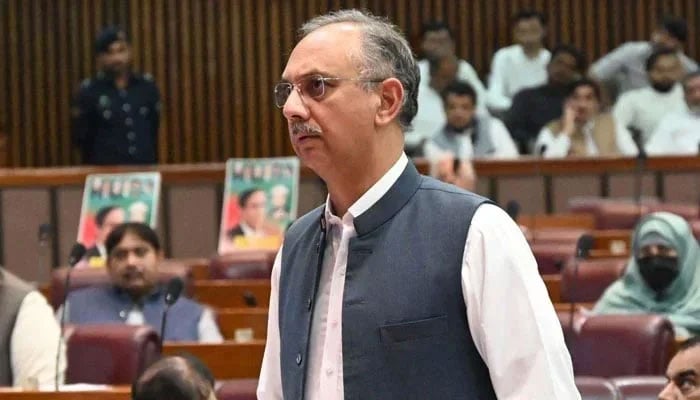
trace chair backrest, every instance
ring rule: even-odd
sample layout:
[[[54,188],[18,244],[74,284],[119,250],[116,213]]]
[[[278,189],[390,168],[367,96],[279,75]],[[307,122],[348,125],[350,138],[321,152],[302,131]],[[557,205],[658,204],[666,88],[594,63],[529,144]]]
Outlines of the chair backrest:
[[[699,217],[699,208],[697,204],[679,203],[660,203],[652,206],[652,212],[664,211],[676,214],[687,220],[695,219]]]
[[[123,385],[131,384],[146,368],[160,357],[159,335],[150,327],[119,324],[85,324],[87,325],[72,326],[66,330],[67,344],[67,360],[66,383],[81,383]]]
[[[588,198],[578,198],[570,199],[568,205],[569,211],[573,213],[592,213],[595,217],[595,222],[596,229],[632,229],[635,225],[640,216],[649,213],[653,205],[658,203],[655,199],[643,198],[641,207],[633,201],[629,199],[618,199],[594,197]]]
[[[562,271],[561,290],[561,302],[594,302],[598,300],[608,286],[609,286],[622,275],[626,267],[627,259],[621,258],[584,260],[578,262],[578,271],[576,271],[576,260],[570,260]]]
[[[70,291],[90,286],[109,285],[111,281],[106,268],[85,268],[83,269],[73,269],[71,273],[70,284]],[[159,266],[159,281],[165,283],[175,277],[180,277],[185,283],[185,294],[189,296],[192,294],[191,275],[190,269],[182,263],[173,260],[169,260]],[[51,282],[51,303],[55,310],[62,303],[65,293],[65,280],[68,269],[67,267],[61,267],[52,271]]]
[[[648,314],[644,315],[596,315],[587,317],[581,326],[580,330],[568,340],[575,373],[579,375],[606,377],[615,377],[635,375],[662,375],[671,357],[675,344],[673,326],[664,316]]]
[[[621,395],[621,399],[626,400],[656,400],[659,394],[663,389],[666,386],[667,380],[664,376],[633,376],[629,377],[621,377],[610,379]]]
[[[210,261],[210,279],[255,279],[262,278],[269,279],[271,274],[272,269],[277,251],[267,250],[246,250],[213,256]]]
[[[257,400],[256,391],[258,380],[256,379],[234,379],[220,382],[216,392],[217,399],[222,400]]]
[[[577,376],[575,380],[576,385],[581,395],[582,400],[620,400],[621,398],[617,388],[607,379],[597,377]]]
[[[538,269],[540,274],[555,274],[560,273],[562,269],[566,264],[575,254],[576,243],[558,244],[545,243],[541,244],[535,243],[530,246],[534,256],[538,264]]]

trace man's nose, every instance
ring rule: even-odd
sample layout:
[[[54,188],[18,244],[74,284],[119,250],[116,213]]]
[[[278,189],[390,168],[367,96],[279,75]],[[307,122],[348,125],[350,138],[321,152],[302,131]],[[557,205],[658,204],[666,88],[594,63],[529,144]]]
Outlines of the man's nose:
[[[308,108],[301,96],[301,94],[295,86],[292,90],[283,107],[283,114],[287,120],[307,120],[309,116]]]

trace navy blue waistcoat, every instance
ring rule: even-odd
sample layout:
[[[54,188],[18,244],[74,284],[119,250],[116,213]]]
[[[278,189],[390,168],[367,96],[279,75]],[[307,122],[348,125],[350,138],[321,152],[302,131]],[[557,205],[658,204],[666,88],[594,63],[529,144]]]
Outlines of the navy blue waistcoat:
[[[393,399],[496,399],[487,369],[475,346],[469,330],[461,284],[462,261],[467,234],[474,212],[486,199],[419,174],[410,162],[397,181],[379,201],[353,221],[358,235],[350,241],[343,299],[342,322],[344,398],[348,400]],[[281,346],[281,371],[284,400],[303,399],[311,323],[325,238],[322,220],[323,208],[318,208],[298,220],[288,231],[283,248],[279,295],[279,319]]]
[[[133,306],[133,302],[126,292],[111,286],[100,286],[81,289],[71,292],[68,298],[69,305],[67,322],[74,324],[113,323],[123,323]],[[204,308],[197,303],[181,296],[169,311],[164,340],[171,341],[199,341],[198,325]],[[163,290],[161,287],[146,297],[142,309],[145,322],[159,332],[165,307]]]

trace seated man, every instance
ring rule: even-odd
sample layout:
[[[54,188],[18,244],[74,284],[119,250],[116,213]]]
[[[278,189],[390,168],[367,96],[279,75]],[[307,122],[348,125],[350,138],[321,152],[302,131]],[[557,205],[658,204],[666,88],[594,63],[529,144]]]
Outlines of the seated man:
[[[601,58],[592,65],[589,72],[590,76],[596,80],[613,83],[621,94],[628,91],[649,86],[648,75],[645,70],[645,62],[654,51],[662,49],[669,49],[677,53],[686,72],[690,72],[698,68],[697,64],[683,53],[683,46],[686,41],[688,32],[687,24],[683,19],[675,17],[667,17],[660,20],[649,41],[628,42],[623,44]]]
[[[477,94],[473,87],[465,82],[455,81],[444,90],[442,97],[447,121],[444,127],[431,138],[427,140],[424,146],[424,155],[429,159],[434,160],[445,154],[462,159],[483,158],[517,158],[519,154],[516,147],[505,126],[500,120],[484,115],[480,116],[476,115]]]
[[[646,152],[651,155],[698,155],[700,142],[700,71],[696,71],[687,75],[682,82],[687,110],[669,114],[663,118],[649,140],[646,145]]]
[[[459,58],[455,51],[455,43],[449,28],[445,23],[437,22],[424,25],[421,48],[424,59],[418,62],[419,71],[421,77],[418,90],[418,111],[412,122],[413,129],[405,134],[405,149],[408,156],[419,156],[423,145],[423,141],[428,138],[444,125],[446,118],[442,107],[441,93],[447,85],[456,80],[467,82],[474,88],[477,93],[478,102],[476,106],[479,114],[487,114],[485,101],[486,91],[484,86],[473,67],[466,61]]]
[[[570,46],[562,45],[555,48],[552,52],[551,59],[547,66],[547,84],[522,90],[514,96],[511,107],[504,119],[509,131],[516,142],[521,154],[532,153],[532,147],[538,134],[543,126],[562,115],[562,105],[567,93],[570,84],[581,77],[585,69],[586,60],[583,54],[577,49]]]
[[[661,119],[670,113],[686,111],[681,85],[678,83],[684,74],[678,54],[673,50],[663,49],[653,53],[647,60],[646,68],[651,86],[632,90],[619,97],[613,108],[613,114],[618,122],[627,127],[633,128],[641,134],[641,143],[646,144],[656,129]]]
[[[677,336],[684,337],[700,334],[700,275],[698,271],[700,267],[700,249],[687,222],[677,215],[665,212],[658,212],[645,216],[638,224],[632,236],[632,255],[629,260],[624,275],[609,287],[595,306],[593,312],[599,314],[655,313],[664,315],[672,322]]]
[[[164,287],[158,283],[158,265],[163,256],[156,232],[146,224],[130,222],[120,225],[111,232],[106,241],[107,259],[107,269],[112,282],[111,286],[89,287],[74,291],[69,294],[66,305],[66,322],[74,324],[97,323],[123,323],[136,325],[147,324],[159,331],[165,306],[164,297]],[[163,340],[180,341],[221,342],[223,339],[216,323],[212,311],[193,301],[182,296],[170,308],[168,322]]]
[[[599,87],[594,81],[587,79],[582,79],[571,84],[564,102],[564,112],[561,118],[551,122],[544,127],[538,136],[535,146],[537,153],[549,158],[572,156],[576,157],[598,155],[632,155],[637,154],[637,148],[628,130],[610,115],[600,113],[601,96]]]
[[[216,400],[214,385],[214,379],[209,369],[200,361],[194,357],[184,356],[171,356],[163,358],[152,365],[132,384],[132,400]]]
[[[514,17],[513,36],[515,44],[497,50],[493,56],[489,80],[487,103],[490,111],[499,114],[505,112],[510,108],[513,96],[521,90],[541,85],[545,83],[547,79],[546,67],[552,54],[545,48],[544,41],[546,29],[546,21],[544,15],[535,11],[523,10]]]
[[[669,381],[658,397],[659,400],[696,400],[700,399],[700,337],[694,337],[687,340],[681,344],[677,352],[669,363],[666,374]]]
[[[53,386],[56,381],[56,356],[60,334],[59,326],[53,317],[51,308],[42,294],[0,266],[0,344],[0,386],[14,386],[35,388],[39,386]],[[65,347],[63,345],[58,370],[58,384],[63,382],[66,365]]]

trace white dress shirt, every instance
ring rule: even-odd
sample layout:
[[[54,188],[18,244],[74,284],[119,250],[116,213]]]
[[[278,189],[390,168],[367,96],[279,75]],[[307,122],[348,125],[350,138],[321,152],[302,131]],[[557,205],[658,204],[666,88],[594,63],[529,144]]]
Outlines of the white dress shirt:
[[[519,158],[519,153],[515,144],[506,127],[503,122],[495,118],[489,118],[489,126],[488,131],[495,150],[493,154],[480,157],[483,158],[497,159],[515,158]],[[473,128],[470,128],[457,138],[459,145],[459,149],[456,154],[449,150],[442,148],[432,140],[427,140],[424,146],[423,151],[425,157],[432,161],[436,161],[445,155],[450,155],[462,159],[470,160],[474,158],[474,147],[472,141]]]
[[[652,135],[646,145],[646,152],[650,155],[696,155],[699,153],[700,135],[700,115],[694,114],[689,111],[674,113],[670,114],[661,120],[656,130]]]
[[[56,374],[56,357],[60,335],[60,327],[54,318],[52,309],[42,294],[37,291],[32,291],[26,295],[20,306],[11,337],[10,354],[13,377],[13,386],[25,386],[54,387]],[[65,344],[62,348],[59,364],[59,384],[63,384],[66,367],[66,351]]]
[[[546,49],[541,49],[536,57],[531,58],[526,55],[521,45],[516,44],[497,50],[493,57],[487,95],[487,105],[495,110],[504,111],[509,109],[513,98],[520,90],[545,84],[547,80],[546,67],[551,57],[551,53]]]
[[[413,129],[405,134],[405,141],[407,146],[418,146],[424,139],[428,139],[438,132],[446,124],[446,119],[443,102],[440,94],[430,87],[430,80],[429,63],[426,59],[418,62],[421,79],[418,91],[418,110],[416,115],[412,122]],[[473,86],[477,94],[477,111],[481,114],[488,114],[486,107],[486,90],[473,67],[464,60],[459,60],[459,64],[457,74],[457,79],[468,83]]]
[[[536,154],[541,154],[546,158],[560,158],[567,157],[571,146],[571,138],[562,132],[558,133],[552,132],[549,128],[544,127],[539,134],[535,144]],[[616,120],[615,123],[616,144],[621,155],[632,156],[637,154],[638,150],[630,132],[627,128]],[[595,156],[600,154],[592,136],[593,122],[589,121],[583,128],[587,152],[589,156]],[[546,146],[545,151],[541,153],[542,146]]]
[[[462,289],[470,331],[478,351],[489,368],[491,380],[498,398],[504,400],[527,399],[581,399],[574,382],[571,360],[564,343],[561,327],[538,271],[536,262],[521,231],[504,211],[493,205],[483,205],[474,214],[466,242],[462,262]],[[305,398],[311,400],[340,400],[344,398],[342,344],[342,306],[345,274],[349,239],[356,235],[353,220],[375,204],[395,183],[409,160],[403,154],[393,167],[353,205],[341,219],[333,214],[328,199],[326,210],[328,226],[328,244],[324,258],[310,336]],[[278,321],[278,296],[282,250],[275,260],[272,276],[267,340],[257,392],[259,400],[283,400],[281,380],[280,351],[280,335]],[[503,251],[503,243],[509,243],[509,251]]]
[[[683,90],[681,84],[676,84],[672,90],[666,93],[659,92],[650,87],[646,87],[629,91],[620,96],[613,108],[613,114],[617,122],[627,127],[633,126],[640,130],[642,135],[643,143],[647,142],[663,118],[670,113],[686,111],[687,106],[684,100]]]

